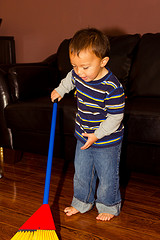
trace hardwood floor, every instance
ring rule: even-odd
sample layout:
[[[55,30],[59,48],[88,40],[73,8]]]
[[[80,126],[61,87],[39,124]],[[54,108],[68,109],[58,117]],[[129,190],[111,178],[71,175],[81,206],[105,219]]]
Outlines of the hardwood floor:
[[[140,240],[160,239],[160,177],[147,175],[143,174],[133,173],[132,174],[127,187],[122,186],[121,188],[123,201],[123,207],[120,216],[114,218],[109,222],[101,222],[96,220],[97,212],[95,208],[87,213],[83,214],[78,214],[69,218],[64,214],[63,209],[71,203],[72,195],[73,163],[65,163],[63,159],[53,159],[53,164],[50,191],[49,204],[50,205],[56,227],[56,232],[60,240],[101,240],[107,239],[116,240],[123,240],[127,239]],[[14,164],[4,164],[4,177],[0,179],[0,240],[9,240],[28,219],[42,205],[47,157],[43,156],[25,153],[21,162]]]

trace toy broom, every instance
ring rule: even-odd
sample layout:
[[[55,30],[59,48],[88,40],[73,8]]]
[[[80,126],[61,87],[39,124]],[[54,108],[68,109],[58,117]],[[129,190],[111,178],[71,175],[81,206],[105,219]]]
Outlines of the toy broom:
[[[12,240],[17,240],[21,239],[26,240],[58,240],[58,238],[55,231],[55,227],[54,222],[48,201],[49,197],[49,193],[51,174],[52,163],[53,153],[55,134],[56,123],[57,109],[57,98],[54,102],[53,107],[52,118],[50,136],[48,155],[47,166],[46,171],[45,186],[44,191],[43,204],[26,222],[21,226],[19,230],[11,239]]]

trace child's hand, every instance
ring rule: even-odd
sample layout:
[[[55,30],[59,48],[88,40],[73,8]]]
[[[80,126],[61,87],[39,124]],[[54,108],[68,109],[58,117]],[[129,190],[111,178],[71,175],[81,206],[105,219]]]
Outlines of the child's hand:
[[[84,133],[82,134],[83,136],[88,138],[87,142],[84,144],[85,145],[81,147],[81,150],[84,150],[90,147],[93,143],[97,141],[98,139],[95,135],[94,133],[90,134]]]
[[[54,101],[54,100],[58,98],[58,100],[59,102],[62,98],[56,90],[53,90],[51,93],[51,99],[53,103]]]

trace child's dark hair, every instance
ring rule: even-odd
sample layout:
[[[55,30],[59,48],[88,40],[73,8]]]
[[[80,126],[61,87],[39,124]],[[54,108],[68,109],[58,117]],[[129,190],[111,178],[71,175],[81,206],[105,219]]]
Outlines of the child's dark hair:
[[[69,49],[70,53],[77,54],[78,57],[81,50],[83,50],[91,48],[91,49],[96,56],[102,59],[107,56],[109,56],[110,46],[109,40],[107,36],[102,32],[94,28],[86,28],[88,29],[83,29],[76,32],[70,42]]]

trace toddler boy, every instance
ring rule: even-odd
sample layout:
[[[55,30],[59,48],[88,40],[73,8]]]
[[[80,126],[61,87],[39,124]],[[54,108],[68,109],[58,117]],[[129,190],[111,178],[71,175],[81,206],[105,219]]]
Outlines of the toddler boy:
[[[92,28],[79,30],[73,37],[69,46],[69,54],[71,63],[73,68],[61,82],[59,86],[51,92],[51,96],[52,102],[56,99],[61,100],[65,94],[76,88],[77,92],[77,107],[78,109],[75,121],[75,135],[77,139],[77,143],[75,156],[74,193],[71,205],[63,210],[68,217],[79,212],[84,213],[92,208],[95,203],[98,213],[97,220],[108,221],[115,216],[119,216],[121,205],[121,199],[119,185],[119,167],[121,146],[123,135],[123,126],[122,122],[124,111],[125,100],[123,88],[118,80],[106,66],[109,60],[109,55],[110,45],[107,36],[99,30]],[[99,181],[98,187],[96,188],[97,177]],[[97,197],[95,200],[95,192]]]

